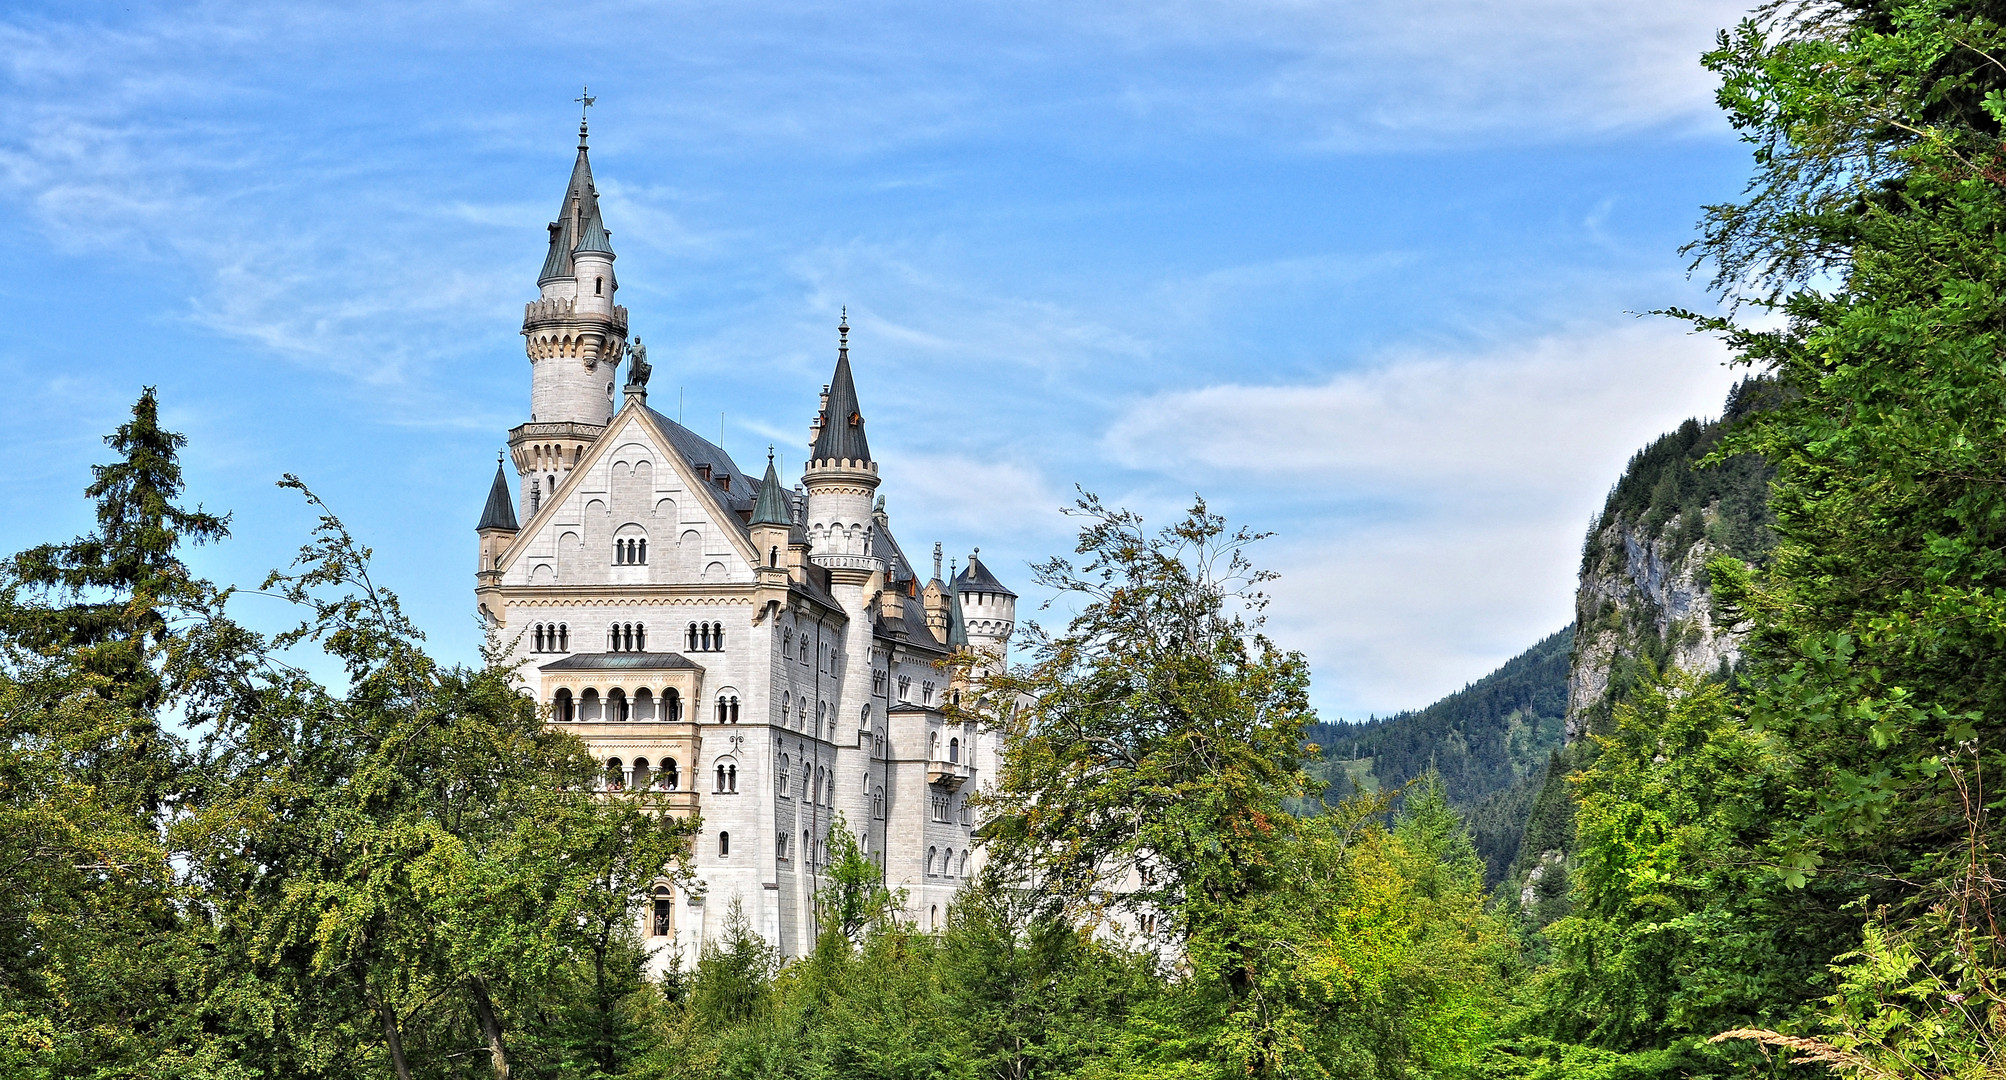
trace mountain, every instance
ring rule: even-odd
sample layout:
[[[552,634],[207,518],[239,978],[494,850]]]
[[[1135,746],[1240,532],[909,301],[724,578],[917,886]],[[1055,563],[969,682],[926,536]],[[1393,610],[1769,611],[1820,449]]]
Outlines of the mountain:
[[[1316,767],[1332,800],[1357,790],[1373,791],[1396,787],[1436,769],[1451,802],[1464,812],[1494,884],[1501,879],[1519,849],[1519,829],[1544,776],[1550,758],[1563,742],[1573,627],[1556,632],[1490,674],[1424,709],[1360,723],[1315,724],[1308,736],[1322,751]]]
[[[1727,678],[1740,657],[1736,635],[1715,620],[1706,563],[1723,554],[1761,565],[1774,547],[1768,498],[1774,470],[1760,458],[1744,455],[1709,460],[1736,419],[1773,401],[1779,389],[1767,380],[1749,379],[1735,386],[1718,421],[1689,420],[1634,455],[1587,534],[1576,598],[1576,629],[1565,706],[1567,745],[1555,754],[1536,792],[1515,791],[1487,810],[1506,821],[1519,812],[1519,850],[1505,874],[1532,926],[1542,926],[1564,911],[1573,834],[1573,803],[1566,777],[1592,760],[1596,746],[1584,736],[1603,730],[1616,709],[1651,671],[1675,668]],[[1507,830],[1472,814],[1472,829]]]

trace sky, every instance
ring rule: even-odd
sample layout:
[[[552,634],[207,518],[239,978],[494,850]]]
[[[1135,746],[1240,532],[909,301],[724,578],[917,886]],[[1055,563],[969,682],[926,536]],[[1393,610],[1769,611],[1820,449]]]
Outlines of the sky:
[[[0,551],[68,537],[90,526],[82,489],[142,386],[158,386],[167,425],[185,434],[189,498],[232,514],[233,538],[193,559],[207,576],[251,586],[293,557],[314,519],[278,477],[297,473],[374,549],[377,569],[446,658],[475,660],[474,529],[507,429],[527,419],[529,371],[519,332],[574,153],[581,87],[591,90],[592,157],[632,330],[649,344],[651,400],[756,469],[769,443],[792,483],[846,304],[857,383],[895,532],[908,552],[975,549],[1042,622],[1029,562],[1070,549],[1075,486],[1168,524],[1199,494],[1232,521],[1272,533],[1254,557],[1278,573],[1267,631],[1310,659],[1319,714],[1352,719],[1422,706],[1482,675],[1571,619],[1582,535],[1632,452],[1689,416],[1716,415],[1736,372],[1719,344],[1649,311],[1710,303],[1681,253],[1705,204],[1734,199],[1748,175],[1748,152],[1720,118],[1699,55],[1743,9],[1718,0],[1331,0],[732,3],[40,3],[0,0],[0,294],[16,320],[0,349]],[[244,596],[241,617],[274,628],[295,617],[278,600]]]

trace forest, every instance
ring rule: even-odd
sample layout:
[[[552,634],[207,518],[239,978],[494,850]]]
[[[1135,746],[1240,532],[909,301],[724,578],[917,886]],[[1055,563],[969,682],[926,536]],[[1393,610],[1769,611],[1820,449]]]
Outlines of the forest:
[[[87,489],[96,526],[0,563],[0,1076],[29,1078],[614,1077],[1325,1078],[2006,1077],[2006,966],[1992,904],[2006,868],[1992,848],[2006,691],[2006,10],[1968,0],[1843,0],[1767,6],[1721,36],[1703,60],[1752,159],[1740,199],[1705,208],[1687,257],[1712,279],[1718,310],[1659,312],[1724,341],[1751,376],[1718,424],[1688,426],[1639,456],[1603,516],[1707,546],[1709,617],[1741,642],[1736,663],[1688,671],[1674,641],[1646,642],[1557,747],[1551,673],[1600,623],[1543,642],[1517,666],[1397,725],[1318,726],[1305,659],[1268,637],[1258,533],[1195,503],[1168,524],[1081,496],[1076,549],[1033,568],[1073,615],[1030,630],[1019,664],[967,682],[955,707],[1008,737],[1002,769],[980,797],[985,867],[934,933],[919,930],[844,828],[833,830],[811,955],[783,962],[738,912],[690,966],[644,978],[638,914],[649,882],[685,863],[694,826],[594,792],[592,760],[512,689],[498,648],[473,665],[443,663],[371,568],[371,551],[296,477],[281,481],[320,514],[296,561],[256,585],[299,613],[293,628],[267,635],[231,616],[238,589],[193,574],[188,549],[228,540],[233,521],[190,501],[155,392],[142,392]],[[1596,532],[1583,551],[1585,575],[1615,556]]]

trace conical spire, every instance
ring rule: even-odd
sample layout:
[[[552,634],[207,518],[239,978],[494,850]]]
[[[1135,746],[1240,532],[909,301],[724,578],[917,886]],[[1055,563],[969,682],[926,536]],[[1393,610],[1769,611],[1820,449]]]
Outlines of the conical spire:
[[[976,593],[1016,598],[1017,594],[1002,585],[979,559],[979,547],[970,557],[968,565],[955,579],[954,584],[957,595],[965,593]]]
[[[772,455],[770,450],[768,464],[761,484],[750,524],[790,526],[793,522],[785,491],[775,469]]]
[[[959,579],[950,571],[951,583],[948,590],[949,628],[946,644],[951,648],[968,646],[968,640]]]
[[[550,248],[539,278],[539,284],[573,276],[572,253],[578,250],[611,252],[610,245],[602,221],[588,155],[585,125],[581,123],[579,144],[573,170],[557,220],[550,223]],[[600,245],[586,248],[588,242]]]
[[[815,460],[849,460],[861,463],[871,460],[848,357],[847,340],[848,327],[845,307],[843,321],[839,325],[839,353],[835,371],[829,386],[826,406],[819,420],[819,428],[811,456]]]
[[[501,463],[498,459],[497,470],[483,513],[476,530],[499,529],[513,532],[520,529],[513,507],[508,481]]]

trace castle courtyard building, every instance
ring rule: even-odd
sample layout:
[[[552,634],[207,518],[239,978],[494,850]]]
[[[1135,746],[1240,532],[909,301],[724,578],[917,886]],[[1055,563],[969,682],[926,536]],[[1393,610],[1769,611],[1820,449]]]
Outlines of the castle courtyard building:
[[[847,319],[839,327],[834,367],[808,432],[808,454],[797,487],[783,487],[771,454],[756,478],[720,448],[647,405],[647,350],[628,338],[628,311],[617,304],[616,256],[599,207],[582,123],[576,159],[522,331],[529,363],[530,418],[513,429],[478,526],[477,600],[481,614],[518,664],[519,678],[557,726],[578,735],[601,764],[607,797],[639,798],[679,816],[701,816],[690,882],[660,882],[641,926],[658,969],[673,954],[690,963],[736,908],[786,957],[812,950],[832,822],[843,821],[922,927],[934,927],[977,865],[968,796],[995,773],[993,736],[948,717],[954,677],[940,662],[964,647],[984,666],[1001,663],[1014,627],[1014,595],[973,554],[943,581],[939,544],[924,581],[891,531],[849,356]]]

